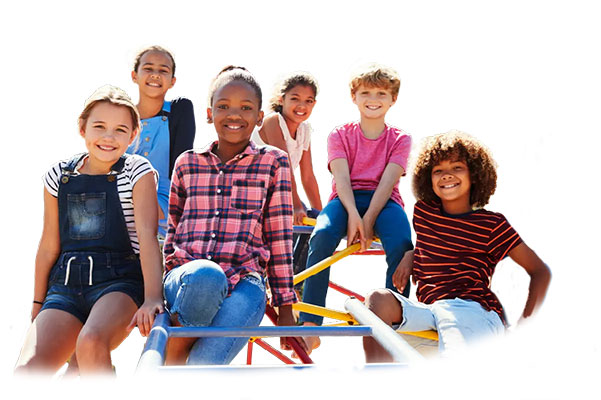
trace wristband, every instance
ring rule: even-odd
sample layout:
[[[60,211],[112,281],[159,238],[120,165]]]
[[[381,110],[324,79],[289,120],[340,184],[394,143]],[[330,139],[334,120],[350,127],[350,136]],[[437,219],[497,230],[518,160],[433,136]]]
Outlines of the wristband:
[[[43,305],[43,302],[38,301],[34,300],[33,299],[33,303]]]

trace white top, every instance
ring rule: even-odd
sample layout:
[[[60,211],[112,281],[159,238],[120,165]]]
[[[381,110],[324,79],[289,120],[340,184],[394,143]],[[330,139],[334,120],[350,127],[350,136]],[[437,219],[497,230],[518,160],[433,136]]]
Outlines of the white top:
[[[276,113],[279,123],[286,145],[286,147],[289,157],[292,172],[298,167],[304,151],[308,150],[310,146],[312,129],[310,124],[306,121],[304,121],[298,126],[295,139],[291,137],[289,130],[284,118],[280,113]],[[260,137],[258,130],[254,130],[251,139],[257,144],[263,146],[267,144]]]
[[[150,172],[154,172],[156,181],[158,177],[156,172],[152,167],[149,161],[141,156],[137,155],[127,155],[125,162],[124,167],[117,177],[117,184],[118,192],[130,239],[131,246],[136,254],[139,254],[139,244],[136,231],[134,217],[133,188],[137,181],[143,176]],[[62,169],[66,166],[70,159],[60,161],[52,166],[50,170],[43,176],[45,187],[52,196],[58,197],[58,191],[60,178],[62,174]],[[79,162],[74,171],[74,174],[79,174],[79,170],[87,156]]]

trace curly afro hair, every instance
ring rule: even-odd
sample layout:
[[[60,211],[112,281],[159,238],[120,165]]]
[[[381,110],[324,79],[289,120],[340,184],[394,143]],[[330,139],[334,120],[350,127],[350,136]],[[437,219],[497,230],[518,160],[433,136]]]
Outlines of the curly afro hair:
[[[420,151],[415,162],[412,185],[415,197],[419,200],[430,202],[440,202],[440,198],[433,192],[431,175],[433,167],[445,160],[459,160],[466,163],[470,172],[471,185],[470,202],[473,208],[484,207],[495,192],[497,179],[496,164],[488,148],[471,136],[461,131],[453,130],[445,133],[425,138]]]

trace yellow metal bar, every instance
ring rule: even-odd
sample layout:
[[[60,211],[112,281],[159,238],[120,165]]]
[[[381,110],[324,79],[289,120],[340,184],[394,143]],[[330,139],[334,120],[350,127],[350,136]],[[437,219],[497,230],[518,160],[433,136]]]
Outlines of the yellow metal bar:
[[[302,221],[303,224],[306,225],[311,226],[315,226],[316,222],[316,219],[307,217],[304,217]]]
[[[345,257],[358,251],[361,247],[359,243],[355,243],[349,247],[325,259],[309,268],[294,276],[293,282],[295,285],[331,266],[334,263]]]
[[[323,307],[301,302],[292,305],[293,309],[296,310],[337,320],[351,322],[355,324],[356,322],[354,318],[350,314]]]
[[[427,331],[404,332],[398,332],[400,333],[409,335],[422,338],[438,341],[438,335],[437,331],[429,330],[425,330]]]

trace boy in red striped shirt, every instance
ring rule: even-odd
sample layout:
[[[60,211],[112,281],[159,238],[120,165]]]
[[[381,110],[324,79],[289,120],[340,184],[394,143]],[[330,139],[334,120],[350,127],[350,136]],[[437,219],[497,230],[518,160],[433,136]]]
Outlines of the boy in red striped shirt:
[[[406,252],[393,276],[393,284],[402,292],[410,276],[417,285],[417,302],[387,289],[375,290],[368,295],[365,304],[385,322],[402,331],[437,330],[439,335],[439,349],[441,353],[450,354],[463,348],[466,344],[484,336],[503,333],[507,323],[501,303],[491,290],[490,285],[496,264],[508,255],[530,275],[529,293],[522,318],[528,318],[544,299],[551,277],[549,268],[522,240],[503,215],[482,209],[496,189],[496,167],[489,151],[472,137],[462,132],[452,131],[447,133],[427,138],[417,160],[413,176],[413,191],[418,201],[415,205],[413,225],[417,236],[415,250]],[[380,362],[391,361],[390,355],[371,338],[367,337],[363,341],[367,362]]]

